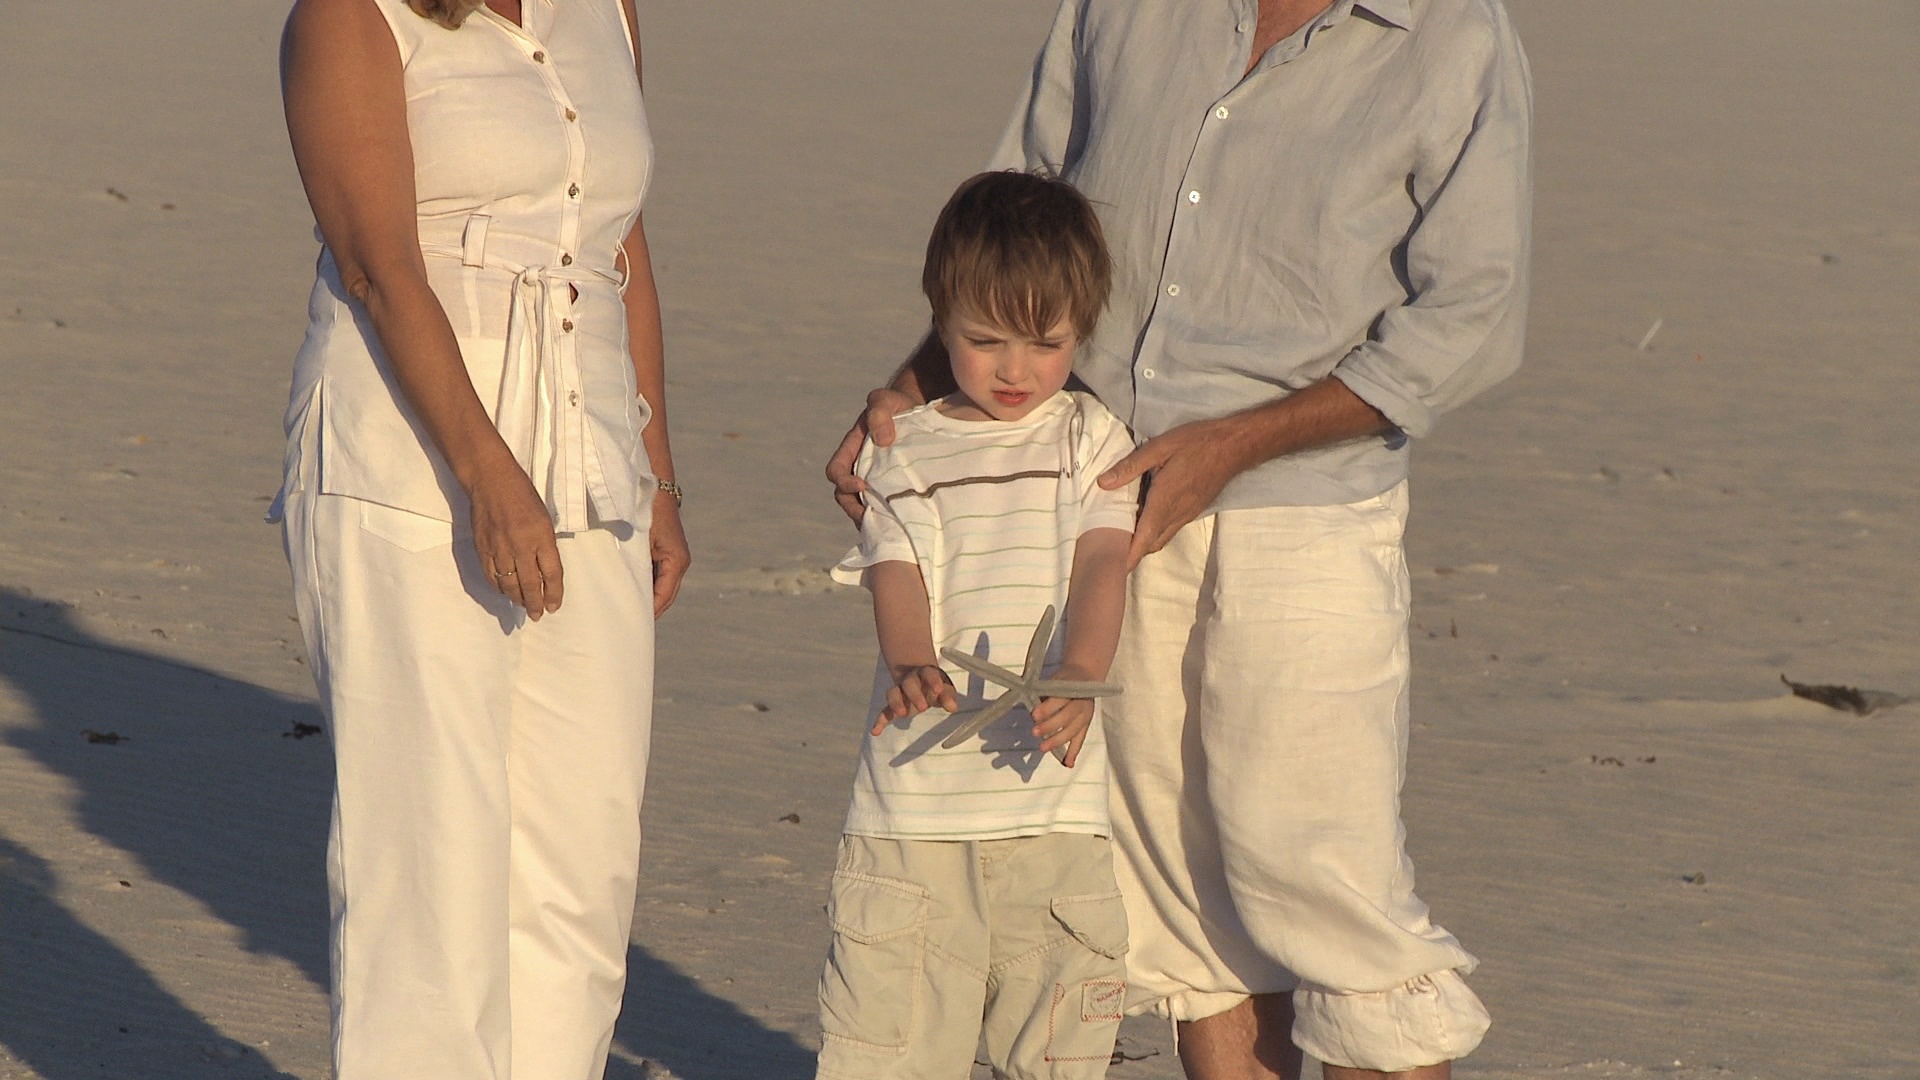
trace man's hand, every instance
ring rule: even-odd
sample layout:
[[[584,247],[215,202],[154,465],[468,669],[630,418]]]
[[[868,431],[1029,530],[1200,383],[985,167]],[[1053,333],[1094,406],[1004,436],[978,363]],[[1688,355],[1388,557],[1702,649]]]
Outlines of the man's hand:
[[[956,712],[959,706],[957,692],[943,669],[937,665],[903,665],[894,671],[896,685],[888,691],[887,702],[869,732],[877,737],[890,725],[936,706],[948,712]]]
[[[1064,754],[1060,755],[1063,764],[1070,768],[1075,766],[1094,717],[1094,700],[1085,698],[1046,698],[1032,714],[1035,722],[1031,733],[1043,740],[1040,747],[1043,752],[1059,752],[1064,746]]]
[[[1184,424],[1149,440],[1100,476],[1100,486],[1112,490],[1150,473],[1147,497],[1137,520],[1129,554],[1129,569],[1170,541],[1174,534],[1210,506],[1226,484],[1241,472],[1281,456],[1392,431],[1393,423],[1338,379],[1330,377],[1264,405],[1227,416]]]
[[[893,417],[915,406],[916,402],[902,391],[888,387],[874,390],[868,396],[866,409],[844,437],[826,465],[826,477],[834,485],[836,502],[857,526],[866,512],[861,497],[868,485],[853,471],[863,444],[870,436],[877,446],[889,446],[895,438]]]
[[[1130,571],[1147,555],[1160,550],[1180,528],[1197,518],[1214,500],[1229,480],[1251,466],[1239,428],[1242,418],[1235,416],[1181,425],[1147,441],[1100,476],[1099,485],[1112,491],[1144,475],[1151,475],[1146,498],[1134,528],[1128,559]]]

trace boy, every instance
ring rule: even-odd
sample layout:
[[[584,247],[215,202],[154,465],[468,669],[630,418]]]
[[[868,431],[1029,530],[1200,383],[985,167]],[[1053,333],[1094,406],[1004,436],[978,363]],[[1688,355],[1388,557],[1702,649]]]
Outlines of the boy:
[[[958,391],[897,416],[893,445],[864,448],[857,468],[866,485],[861,542],[833,571],[842,583],[864,583],[871,592],[882,658],[828,911],[835,935],[820,989],[823,1037],[818,1076],[846,1080],[965,1077],[982,1038],[996,1077],[1076,1079],[1104,1076],[1125,1000],[1126,923],[1109,856],[1105,745],[1092,700],[1049,698],[1031,712],[1017,709],[950,750],[942,743],[1002,689],[941,665],[938,648],[951,647],[1016,671],[1045,608],[1064,613],[1045,667],[1050,679],[1104,680],[1119,636],[1136,491],[1103,491],[1094,480],[1134,447],[1126,428],[1088,394],[1064,390],[1077,344],[1091,332],[1107,298],[1110,270],[1096,217],[1084,198],[1063,182],[1019,173],[987,173],[963,183],[941,214],[929,243],[922,280]]]

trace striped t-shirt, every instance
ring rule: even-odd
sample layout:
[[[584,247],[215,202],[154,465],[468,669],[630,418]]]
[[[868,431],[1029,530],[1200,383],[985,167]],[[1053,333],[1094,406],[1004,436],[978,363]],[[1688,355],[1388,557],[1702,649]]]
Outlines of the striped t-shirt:
[[[1062,620],[1047,659],[1048,672],[1059,663],[1064,641],[1068,587],[1077,537],[1097,527],[1132,531],[1136,509],[1136,487],[1104,492],[1095,479],[1134,448],[1128,430],[1090,394],[1062,391],[1017,422],[947,418],[930,404],[896,416],[896,440],[888,447],[865,446],[856,468],[868,485],[860,544],[833,569],[835,580],[856,585],[866,567],[891,560],[917,564],[928,589],[935,649],[953,646],[1019,673],[1035,625],[1050,604]],[[845,832],[886,838],[991,839],[1059,831],[1108,835],[1107,761],[1101,725],[1095,720],[1073,770],[1039,749],[1028,710],[1016,709],[977,736],[950,751],[939,744],[960,721],[935,708],[864,741]],[[963,710],[980,708],[1003,690],[948,664]],[[867,724],[878,715],[892,681],[883,658],[876,673]]]

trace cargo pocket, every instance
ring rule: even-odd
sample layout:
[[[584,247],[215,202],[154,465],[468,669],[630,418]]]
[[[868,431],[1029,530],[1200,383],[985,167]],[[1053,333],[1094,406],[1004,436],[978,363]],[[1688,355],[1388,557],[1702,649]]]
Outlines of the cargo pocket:
[[[1051,904],[1051,913],[1075,942],[1055,951],[1056,960],[1046,1060],[1055,1065],[1054,1077],[1080,1077],[1079,1065],[1085,1065],[1088,1078],[1102,1076],[1111,1054],[1124,1012],[1126,993],[1124,957],[1128,949],[1128,928],[1123,904],[1118,892],[1055,898]]]
[[[928,891],[916,883],[841,870],[833,878],[827,912],[834,935],[819,991],[822,1028],[828,1044],[822,1061],[838,1047],[897,1056],[906,1053],[916,1003],[921,993]]]

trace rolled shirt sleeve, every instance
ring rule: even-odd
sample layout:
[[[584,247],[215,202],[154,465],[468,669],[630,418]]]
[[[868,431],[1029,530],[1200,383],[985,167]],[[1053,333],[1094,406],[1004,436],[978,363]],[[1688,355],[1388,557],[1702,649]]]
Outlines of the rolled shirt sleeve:
[[[1062,0],[1049,35],[1021,91],[1006,130],[987,167],[989,171],[1032,171],[1054,176],[1062,175],[1079,138],[1085,136],[1085,97],[1077,92],[1076,41],[1079,11],[1083,0]]]
[[[1385,436],[1316,448],[1263,463],[1228,482],[1212,509],[1350,502],[1383,492],[1407,477],[1410,439],[1430,432],[1437,418],[1514,372],[1521,358],[1529,270],[1531,90],[1524,53],[1498,0],[1340,0],[1257,59],[1247,53],[1256,12],[1251,0],[1195,6],[1188,0],[1064,1],[1021,93],[992,166],[1056,172],[1084,192],[1099,213],[1115,270],[1109,306],[1076,362],[1076,373],[1139,439],[1262,405],[1330,377],[1338,378],[1400,429]]]
[[[1347,353],[1332,373],[1409,436],[1426,435],[1438,416],[1507,377],[1519,366],[1525,329],[1530,253],[1531,173],[1529,154],[1532,102],[1526,61],[1512,30],[1502,22],[1477,64],[1477,76],[1450,106],[1458,125],[1435,142],[1409,181],[1421,212],[1404,248],[1404,276],[1412,299],[1381,314],[1368,340]],[[1476,73],[1472,66],[1452,79]]]

